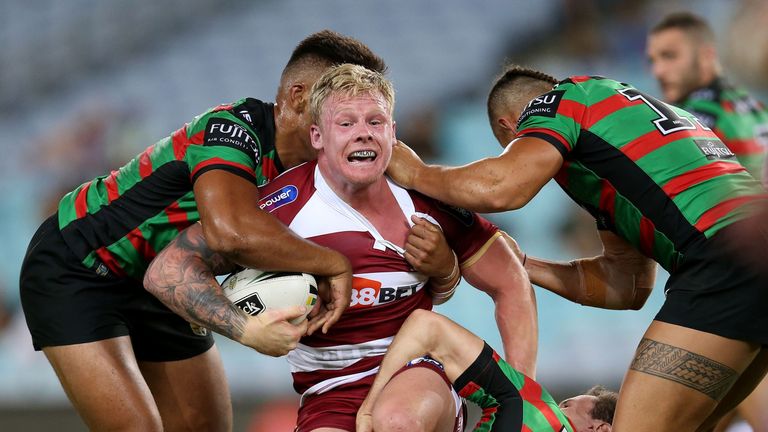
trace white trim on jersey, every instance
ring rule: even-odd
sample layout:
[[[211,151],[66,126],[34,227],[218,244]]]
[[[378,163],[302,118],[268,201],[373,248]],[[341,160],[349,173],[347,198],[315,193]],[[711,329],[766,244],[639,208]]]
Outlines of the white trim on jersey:
[[[333,209],[347,219],[354,222],[361,228],[360,231],[368,231],[375,240],[373,248],[382,251],[388,248],[403,256],[405,252],[403,248],[385,239],[371,223],[365,217],[339,197],[329,186],[320,171],[319,166],[316,166],[314,173],[315,188],[320,198],[324,201],[326,205]],[[387,183],[401,210],[409,225],[413,227],[413,223],[410,219],[409,215],[416,214],[422,217],[428,216],[421,213],[417,213],[413,202],[407,190],[404,189],[397,185],[388,178],[385,177]],[[437,223],[432,217],[429,217],[430,222]]]
[[[341,370],[364,358],[384,355],[394,336],[392,336],[357,344],[338,345],[325,347],[311,347],[301,343],[286,356],[292,373],[303,372],[311,372],[317,370]]]
[[[331,378],[318,383],[312,386],[301,395],[300,405],[303,405],[305,398],[314,394],[321,394],[345,384],[354,382],[368,376],[376,374],[379,370],[379,366],[377,366],[370,370],[354,374]]]

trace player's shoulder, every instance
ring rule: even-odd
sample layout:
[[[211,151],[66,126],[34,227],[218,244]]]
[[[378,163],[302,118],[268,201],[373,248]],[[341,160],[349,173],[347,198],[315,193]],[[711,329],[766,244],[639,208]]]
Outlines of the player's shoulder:
[[[280,207],[296,202],[302,202],[301,197],[310,194],[314,191],[314,169],[316,165],[316,161],[311,161],[291,168],[285,171],[268,183],[259,188],[260,196],[259,205],[262,210],[270,212],[275,210]]]
[[[452,206],[412,190],[407,190],[413,200],[416,211],[426,214],[436,218],[441,223],[446,220],[457,222],[463,226],[470,227],[475,224],[477,217],[475,213],[461,207]]]
[[[257,128],[262,125],[268,123],[268,120],[273,118],[274,107],[274,103],[265,102],[255,98],[245,97],[232,102],[219,104],[210,108],[198,115],[192,120],[191,124],[205,124],[212,119],[222,118],[232,120],[247,126]]]

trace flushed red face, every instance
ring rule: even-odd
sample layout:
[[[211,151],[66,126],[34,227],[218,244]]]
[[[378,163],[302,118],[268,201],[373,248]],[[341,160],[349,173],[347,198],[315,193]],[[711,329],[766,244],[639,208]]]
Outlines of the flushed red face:
[[[651,67],[652,73],[660,85],[665,101],[672,103],[679,102],[685,98],[689,93],[705,84],[703,78],[701,50],[702,46],[696,43],[685,33],[681,30],[672,28],[653,33],[648,37],[647,46],[647,54]]]
[[[332,94],[323,104],[319,125],[313,125],[311,129],[312,146],[319,150],[318,162],[327,180],[333,184],[344,189],[353,191],[370,185],[382,178],[391,157],[395,136],[395,126],[388,103],[380,94],[365,93],[350,97],[339,94]]]

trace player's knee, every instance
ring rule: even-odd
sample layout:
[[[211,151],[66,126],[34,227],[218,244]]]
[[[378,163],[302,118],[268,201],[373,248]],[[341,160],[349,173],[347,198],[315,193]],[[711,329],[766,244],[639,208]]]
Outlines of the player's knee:
[[[377,407],[374,413],[373,418],[374,430],[378,432],[426,432],[426,426],[424,420],[413,412],[405,410],[400,407],[390,405],[388,406]]]
[[[165,432],[227,432],[232,430],[232,418],[230,413],[218,412],[213,412],[202,410],[195,410],[193,411],[188,411],[182,415],[177,415],[172,418],[164,418],[164,422]]]
[[[432,320],[434,313],[430,311],[423,309],[417,309],[412,311],[407,320],[407,321],[419,326],[426,325]]]
[[[90,430],[105,430],[125,432],[137,432],[141,431],[152,432],[164,432],[164,427],[161,419],[158,413],[145,412],[141,415],[113,415],[108,418],[103,417],[95,418],[85,415],[82,417]]]
[[[188,416],[181,421],[177,422],[173,425],[166,424],[165,429],[166,432],[227,432],[232,430],[232,421],[231,417],[225,416],[212,416],[201,413]]]

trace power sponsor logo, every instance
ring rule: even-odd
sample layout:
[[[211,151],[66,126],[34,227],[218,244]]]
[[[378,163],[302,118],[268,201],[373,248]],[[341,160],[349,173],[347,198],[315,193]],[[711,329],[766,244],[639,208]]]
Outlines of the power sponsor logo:
[[[298,197],[298,190],[296,186],[292,185],[288,185],[260,199],[259,204],[260,209],[270,213],[285,205],[295,201]]]
[[[224,146],[237,149],[252,157],[257,166],[260,162],[260,154],[258,144],[247,129],[241,125],[233,121],[221,118],[213,118],[207,123],[204,138],[204,146]]]
[[[531,100],[524,109],[517,122],[518,129],[521,124],[531,116],[535,116],[548,117],[552,118],[556,117],[557,110],[564,94],[566,90],[554,90],[541,95]]]
[[[735,157],[735,155],[725,144],[718,140],[707,140],[695,139],[695,143],[706,157],[711,160],[718,159],[731,159]]]
[[[387,272],[385,273],[370,273],[359,275],[354,275],[352,283],[352,295],[350,308],[355,309],[382,305],[412,296],[422,289],[426,282],[426,278],[418,273],[396,272]]]

